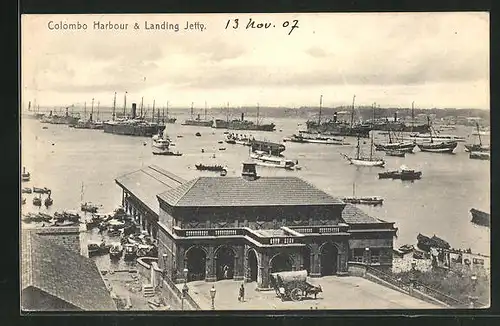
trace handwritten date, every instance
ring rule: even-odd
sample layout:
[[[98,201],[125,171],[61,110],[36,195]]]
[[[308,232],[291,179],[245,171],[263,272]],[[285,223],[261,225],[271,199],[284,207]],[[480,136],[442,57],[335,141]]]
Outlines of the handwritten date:
[[[242,26],[244,26],[244,29],[267,29],[279,27],[284,28],[289,28],[288,36],[292,33],[294,29],[299,28],[298,23],[300,22],[297,20],[285,21],[282,23],[277,25],[273,23],[269,22],[257,22],[250,17],[246,25],[240,25],[240,21],[237,17],[236,19],[229,19],[226,24],[225,29],[229,29],[230,28],[234,29],[238,29]]]

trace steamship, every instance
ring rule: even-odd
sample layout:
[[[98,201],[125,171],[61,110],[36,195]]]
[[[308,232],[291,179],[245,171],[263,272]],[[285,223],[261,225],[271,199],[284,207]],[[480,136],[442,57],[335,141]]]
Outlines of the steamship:
[[[141,118],[138,118],[136,114],[136,103],[132,103],[132,114],[130,118],[124,118],[115,120],[107,121],[103,123],[103,128],[105,133],[134,136],[152,137],[154,135],[163,133],[165,126],[154,122],[148,122]]]
[[[194,102],[193,104],[192,102],[190,116],[191,114],[191,119],[186,120],[180,125],[186,125],[204,127],[212,127],[213,123],[213,121],[211,120],[207,120],[207,110],[205,105],[205,118],[203,121],[200,117],[199,113],[195,119],[193,119],[193,108]]]
[[[301,132],[305,133],[316,134],[321,134],[331,136],[353,136],[365,138],[369,138],[369,134],[373,127],[369,124],[359,123],[354,123],[354,103],[355,95],[353,98],[353,102],[351,112],[351,119],[350,123],[342,121],[338,121],[337,112],[335,112],[333,118],[322,122],[321,120],[322,100],[322,95],[320,98],[320,103],[319,116],[317,121],[309,120],[306,122],[307,130]]]
[[[227,120],[217,119],[214,121],[213,128],[223,129],[238,130],[244,130],[267,131],[275,131],[275,123],[263,124],[259,124],[259,110],[257,110],[257,123],[244,119],[244,113],[241,113],[241,120],[236,119],[232,120]]]
[[[42,122],[40,123],[57,124],[63,124],[70,125],[75,124],[79,121],[79,116],[74,116],[69,114],[68,112],[68,108],[66,108],[66,110],[65,115],[60,116],[60,115],[53,114],[52,110],[50,111],[48,116],[42,116],[40,121]]]

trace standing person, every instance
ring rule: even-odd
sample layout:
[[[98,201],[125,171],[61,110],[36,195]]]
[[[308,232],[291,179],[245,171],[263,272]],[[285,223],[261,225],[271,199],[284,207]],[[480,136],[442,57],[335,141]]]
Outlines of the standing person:
[[[227,279],[228,277],[229,266],[227,265],[225,265],[223,269],[224,279]]]
[[[242,283],[239,290],[239,295],[238,299],[240,302],[244,302],[245,301],[244,299],[245,291],[244,286]]]

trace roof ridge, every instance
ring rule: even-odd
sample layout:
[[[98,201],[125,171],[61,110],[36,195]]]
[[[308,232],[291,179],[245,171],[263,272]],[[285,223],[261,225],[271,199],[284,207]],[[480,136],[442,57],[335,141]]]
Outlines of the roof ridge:
[[[169,185],[157,178],[153,175],[151,174],[144,170],[146,169],[141,169],[140,171],[156,180],[162,184],[169,187]],[[169,175],[164,175],[166,176],[172,180],[176,182],[180,182],[177,180],[176,180]],[[152,170],[159,173],[161,173],[161,172],[154,169]],[[151,168],[150,166],[147,167]],[[178,184],[181,185],[182,183]]]
[[[181,184],[187,181],[187,180],[184,179],[162,168],[157,165],[151,164],[153,165],[149,165],[148,167],[155,171],[164,175],[175,181],[180,183]]]
[[[142,171],[144,169],[142,168],[126,173],[115,178],[115,180],[121,178],[125,177],[131,174]]]
[[[191,183],[187,188],[182,194],[181,196],[178,196],[177,200],[173,203],[171,204],[173,205],[177,205],[180,201],[193,187],[201,178],[202,177],[197,177],[194,179],[192,179],[182,184],[177,187],[172,189],[171,191],[183,186],[189,183]]]

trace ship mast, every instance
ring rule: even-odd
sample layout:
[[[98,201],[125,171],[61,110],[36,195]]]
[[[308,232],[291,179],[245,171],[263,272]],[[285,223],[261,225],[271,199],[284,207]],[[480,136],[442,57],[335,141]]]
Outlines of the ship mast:
[[[433,130],[434,129],[430,128],[430,139],[431,141],[429,142],[433,143]],[[431,117],[427,116],[428,126],[430,127],[431,125],[430,118]]]
[[[150,122],[154,122],[155,114],[155,100],[153,100],[152,115],[152,121]]]
[[[160,123],[160,111],[158,108],[157,113],[157,123]]]
[[[226,119],[228,123],[229,121],[229,102],[227,102],[227,106]]]
[[[169,101],[167,101],[166,114],[167,112],[167,119],[169,119]]]
[[[116,102],[116,91],[114,94],[113,107],[112,118],[113,122],[115,120],[115,116]]]
[[[124,101],[123,114],[124,119],[126,116],[126,100],[127,90],[124,95]]]
[[[162,111],[162,121],[164,124],[165,120],[165,109],[163,106]]]
[[[360,157],[360,147],[359,136],[358,134],[357,141],[357,154],[356,159],[358,159],[359,161]]]
[[[192,102],[191,107],[191,120],[193,120],[193,112],[194,102]]]
[[[143,98],[145,97],[141,97],[141,101],[140,112],[140,116],[142,120],[143,117]]]
[[[207,119],[207,103],[205,100],[204,118],[205,122]]]
[[[482,142],[480,132],[479,124],[480,123],[476,122],[477,130],[479,140],[479,144],[482,148]]]
[[[414,122],[414,101],[412,102],[411,115],[412,122],[411,127],[411,131],[413,134]]]
[[[92,121],[93,115],[94,98],[92,98],[91,111],[90,117],[89,120]]]
[[[87,115],[86,106],[86,102],[84,102],[84,121],[86,118],[86,113]]]
[[[256,125],[259,125],[259,113],[260,107],[258,102],[257,104],[257,114],[256,121]]]
[[[100,114],[99,116],[100,111],[99,113],[100,102],[98,100],[97,105],[97,119],[99,122],[99,118]]]
[[[356,94],[355,96],[354,94],[352,104],[351,117],[351,119],[350,126],[352,130],[354,119],[354,106]]]
[[[318,128],[321,124],[321,120],[322,108],[322,101],[323,95],[320,95],[320,102],[319,111],[318,124]]]

